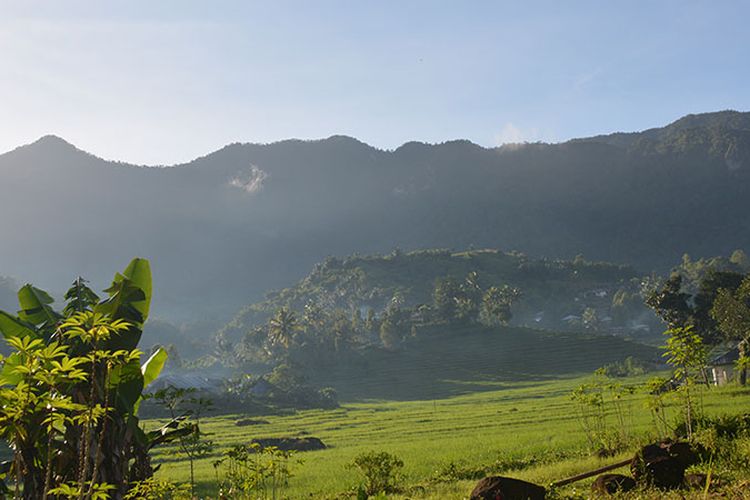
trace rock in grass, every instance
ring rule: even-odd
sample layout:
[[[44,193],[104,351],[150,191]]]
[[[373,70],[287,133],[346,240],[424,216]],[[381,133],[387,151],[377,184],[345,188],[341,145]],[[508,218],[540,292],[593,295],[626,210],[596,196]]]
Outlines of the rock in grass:
[[[666,442],[659,445],[665,449],[671,457],[676,459],[685,470],[690,466],[698,463],[699,457],[694,448],[690,443],[684,442]]]
[[[636,488],[636,481],[631,477],[619,474],[604,474],[599,476],[598,476],[592,485],[592,491],[599,494],[604,495],[614,494],[618,492],[626,492]]]
[[[638,483],[663,489],[671,489],[679,487],[683,481],[685,468],[682,462],[669,454],[667,447],[663,447],[658,444],[652,444],[643,447],[636,454],[631,462],[631,471],[635,479]]]
[[[238,426],[246,426],[257,425],[268,424],[270,423],[266,420],[260,419],[251,419],[248,418],[244,419],[239,419],[235,421],[235,425]]]
[[[326,449],[326,445],[317,437],[304,437],[300,438],[290,437],[285,437],[283,438],[261,438],[252,440],[250,444],[257,444],[264,448],[275,447],[283,451],[312,451]]]
[[[497,476],[481,479],[470,495],[471,500],[544,500],[546,493],[546,489],[535,484],[512,478]]]

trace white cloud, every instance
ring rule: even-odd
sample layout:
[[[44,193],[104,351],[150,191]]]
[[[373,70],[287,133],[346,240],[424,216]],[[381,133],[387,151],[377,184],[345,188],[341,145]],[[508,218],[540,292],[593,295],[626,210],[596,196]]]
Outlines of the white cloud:
[[[229,183],[232,186],[241,189],[247,193],[252,194],[259,192],[264,187],[264,182],[269,176],[269,174],[261,169],[251,164],[250,170],[239,174],[231,179]]]

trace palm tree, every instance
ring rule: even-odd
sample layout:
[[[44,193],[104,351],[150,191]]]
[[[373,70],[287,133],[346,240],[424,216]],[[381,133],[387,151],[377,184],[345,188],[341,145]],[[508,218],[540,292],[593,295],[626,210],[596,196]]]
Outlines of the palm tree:
[[[295,332],[299,330],[300,326],[296,317],[295,313],[286,307],[281,307],[269,322],[268,338],[273,345],[280,345],[287,349],[293,344],[294,340]]]

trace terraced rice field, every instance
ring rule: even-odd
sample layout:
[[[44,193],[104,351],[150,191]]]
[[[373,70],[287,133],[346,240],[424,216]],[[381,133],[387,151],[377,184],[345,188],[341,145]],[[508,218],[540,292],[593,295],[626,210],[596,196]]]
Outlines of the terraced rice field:
[[[283,498],[345,498],[362,481],[357,473],[346,467],[357,454],[370,450],[382,450],[398,455],[405,463],[403,483],[407,492],[393,498],[427,498],[438,499],[467,498],[476,481],[446,477],[447,466],[452,463],[453,470],[486,469],[544,484],[626,457],[629,452],[603,460],[592,456],[569,397],[570,390],[591,378],[581,376],[554,380],[525,381],[488,384],[483,391],[431,400],[401,401],[374,401],[345,403],[335,411],[311,410],[288,415],[264,416],[268,424],[240,427],[234,422],[245,415],[216,416],[206,420],[204,427],[218,446],[214,456],[198,461],[196,472],[202,497],[216,495],[215,474],[212,462],[225,450],[235,444],[249,442],[253,437],[314,436],[321,438],[330,448],[324,450],[297,454],[303,463],[294,466],[294,475],[282,493]],[[703,405],[707,414],[736,413],[750,409],[750,390],[733,387],[705,391]],[[653,431],[650,413],[643,407],[645,395],[638,393],[625,405],[633,411],[628,420],[628,428],[635,441],[645,442]],[[188,464],[175,448],[164,447],[157,452],[155,461],[164,465],[158,475],[178,481],[187,481]],[[566,488],[568,494],[575,489],[587,491],[587,481]],[[625,380],[629,384],[642,383],[644,378]]]

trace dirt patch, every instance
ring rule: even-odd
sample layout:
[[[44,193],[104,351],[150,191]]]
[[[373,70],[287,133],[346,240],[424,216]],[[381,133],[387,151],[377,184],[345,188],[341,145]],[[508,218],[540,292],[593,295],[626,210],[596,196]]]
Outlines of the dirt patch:
[[[252,419],[246,418],[248,419],[239,419],[235,421],[235,426],[248,426],[268,424],[270,423],[266,420],[260,419]]]
[[[318,437],[284,437],[282,438],[260,438],[251,440],[251,444],[257,444],[264,448],[275,447],[283,451],[312,451],[326,449],[327,447]]]

